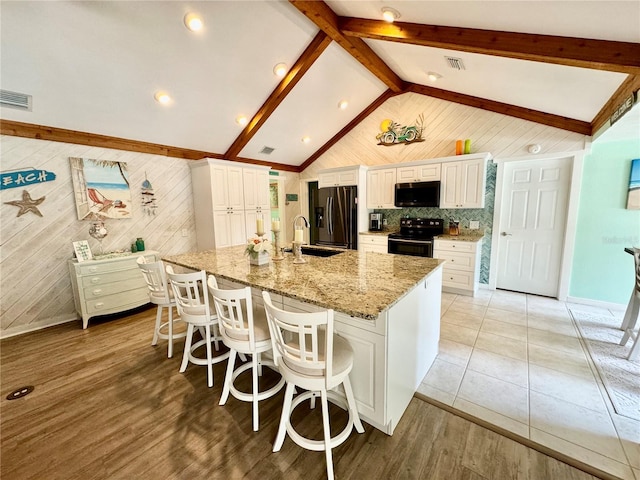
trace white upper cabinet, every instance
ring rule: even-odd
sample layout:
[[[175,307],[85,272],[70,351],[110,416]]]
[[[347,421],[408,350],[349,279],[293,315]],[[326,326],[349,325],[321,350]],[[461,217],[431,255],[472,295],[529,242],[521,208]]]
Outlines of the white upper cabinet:
[[[269,187],[269,168],[242,168],[243,179],[244,201],[244,209],[249,210],[260,208],[270,210]]]
[[[244,205],[242,167],[228,166],[229,165],[211,163],[209,166],[209,172],[211,189],[212,203],[213,210],[227,210],[230,208],[238,210],[244,210]]]
[[[394,204],[396,177],[396,168],[390,168],[386,169],[371,170],[367,172],[367,208],[372,209],[388,209],[395,208]]]
[[[396,179],[397,183],[406,183],[422,181],[437,181],[441,180],[441,163],[431,163],[429,164],[408,166],[404,167],[398,167],[397,170]]]
[[[484,208],[487,156],[463,161],[456,161],[442,164],[441,183],[440,208]]]
[[[352,169],[338,170],[330,170],[318,173],[318,188],[337,186],[353,186],[359,184],[359,171],[356,167]]]

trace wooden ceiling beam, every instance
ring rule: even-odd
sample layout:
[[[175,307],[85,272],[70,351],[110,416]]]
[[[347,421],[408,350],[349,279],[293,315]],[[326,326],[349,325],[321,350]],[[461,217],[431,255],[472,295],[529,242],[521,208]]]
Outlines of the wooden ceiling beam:
[[[76,144],[157,155],[188,160],[197,160],[205,158],[225,159],[223,155],[216,153],[194,150],[121,138],[97,134],[40,125],[6,120],[0,120],[0,134],[43,140]],[[253,159],[238,158],[234,161],[244,163],[268,166],[276,170],[290,171],[295,172],[299,171],[297,166],[262,161]]]
[[[636,43],[510,32],[432,25],[401,22],[389,23],[379,20],[345,17],[338,17],[338,29],[344,35],[353,38],[362,38],[382,40],[482,54],[594,69],[635,74],[640,74],[640,44]]]
[[[407,91],[477,108],[526,120],[585,135],[591,135],[591,124],[587,122],[517,106],[459,93],[422,85],[414,84],[410,84]]]
[[[236,158],[240,152],[248,143],[258,130],[268,119],[309,69],[329,45],[332,40],[321,30],[314,38],[305,50],[275,89],[246,126],[243,131],[234,141],[225,154],[226,158],[232,160]]]
[[[303,164],[298,167],[299,172],[303,171],[341,139],[350,131],[380,106],[390,98],[398,94],[389,89],[388,89],[355,117],[354,119],[337,133],[321,147],[308,158]]]
[[[315,1],[289,0],[289,2],[323,31],[357,60],[374,75],[379,79],[394,93],[399,93],[403,91],[405,87],[405,82],[361,39],[354,37],[348,38],[342,33],[338,27],[338,17],[324,1]]]
[[[591,123],[592,130],[591,135],[595,135],[610,119],[611,115],[617,110],[624,100],[640,89],[640,75],[629,75],[625,81],[620,86],[595,117]]]

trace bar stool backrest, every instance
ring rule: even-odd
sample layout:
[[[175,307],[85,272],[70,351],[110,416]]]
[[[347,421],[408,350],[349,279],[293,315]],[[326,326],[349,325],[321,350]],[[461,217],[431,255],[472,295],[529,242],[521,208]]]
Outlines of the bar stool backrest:
[[[195,324],[203,324],[211,322],[208,293],[206,279],[206,273],[204,270],[197,272],[180,274],[174,273],[171,266],[166,267],[170,285],[171,284],[179,313],[183,320]]]
[[[209,274],[208,281],[209,290],[212,296],[218,318],[220,332],[223,338],[227,337],[230,341],[245,341],[249,343],[250,350],[255,351],[255,337],[253,313],[253,307],[250,287],[227,290],[219,289],[215,277]]]
[[[149,289],[149,294],[151,302],[157,304],[170,304],[172,295],[171,293],[171,289],[168,283],[165,271],[164,263],[160,260],[153,262],[147,262],[145,257],[141,256],[137,259],[138,267],[142,273]]]

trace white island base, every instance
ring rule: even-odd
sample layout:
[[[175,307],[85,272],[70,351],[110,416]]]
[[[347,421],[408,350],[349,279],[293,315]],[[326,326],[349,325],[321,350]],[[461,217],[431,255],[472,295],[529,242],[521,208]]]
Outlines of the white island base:
[[[365,421],[388,435],[392,434],[418,387],[430,368],[437,354],[440,331],[440,320],[442,277],[442,267],[438,266],[389,308],[383,310],[375,320],[359,318],[335,311],[335,332],[348,340],[354,351],[354,365],[350,377],[360,416]],[[322,308],[289,297],[271,293],[273,304],[288,311],[314,312]],[[220,278],[218,282],[222,288],[237,288],[241,285]],[[259,305],[263,304],[260,290],[253,287],[253,302]]]

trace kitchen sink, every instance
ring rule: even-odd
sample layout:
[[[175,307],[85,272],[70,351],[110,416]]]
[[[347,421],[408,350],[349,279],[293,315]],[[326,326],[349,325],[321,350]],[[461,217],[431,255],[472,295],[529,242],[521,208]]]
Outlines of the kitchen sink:
[[[332,250],[319,248],[309,247],[302,246],[302,254],[307,255],[322,257],[328,257],[342,253],[342,251]]]

